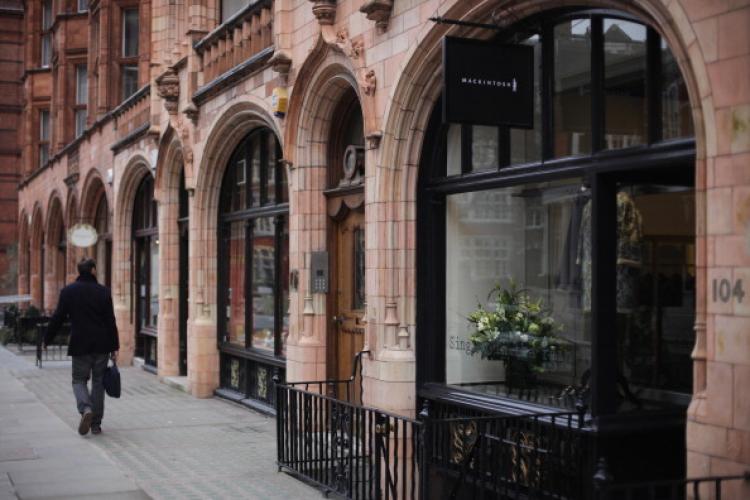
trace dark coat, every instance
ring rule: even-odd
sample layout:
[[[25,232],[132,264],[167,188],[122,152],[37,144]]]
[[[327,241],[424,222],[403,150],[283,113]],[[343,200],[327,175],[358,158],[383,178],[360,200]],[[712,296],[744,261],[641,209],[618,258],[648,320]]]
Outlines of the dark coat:
[[[96,278],[92,275],[80,275],[75,282],[65,287],[61,290],[56,310],[50,320],[45,342],[49,343],[58,332],[63,322],[68,318],[71,323],[71,333],[68,350],[68,355],[75,356],[98,353],[109,353],[119,350],[119,341],[111,294],[109,289],[97,283]]]

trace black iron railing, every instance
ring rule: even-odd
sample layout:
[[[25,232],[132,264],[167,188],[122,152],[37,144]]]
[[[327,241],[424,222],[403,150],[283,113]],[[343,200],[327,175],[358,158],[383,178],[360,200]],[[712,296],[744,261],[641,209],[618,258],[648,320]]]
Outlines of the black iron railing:
[[[59,331],[46,347],[43,344],[47,333],[49,321],[37,323],[36,330],[36,366],[42,369],[44,361],[61,361],[67,359],[67,351],[70,334],[70,323],[64,323]]]
[[[354,357],[352,367],[352,372],[349,378],[345,379],[337,379],[314,381],[292,382],[285,382],[289,386],[298,389],[319,394],[324,394],[338,400],[353,404],[361,405],[364,392],[362,373],[362,357],[371,352],[365,350],[357,353]]]
[[[597,465],[597,470],[594,476],[595,491],[597,500],[721,500],[750,499],[750,470],[738,475],[710,476],[695,478],[650,481],[640,482],[621,482],[615,481],[608,471],[606,460],[600,459]]]
[[[422,446],[424,474],[422,484],[423,498],[455,499],[460,498],[504,499],[535,498],[575,499],[586,498],[585,487],[589,481],[584,481],[588,451],[585,435],[581,431],[584,421],[584,412],[540,413],[508,416],[501,415],[437,418],[430,418],[429,401],[419,416],[425,430]]]
[[[418,467],[416,454],[420,434],[418,421],[341,400],[319,392],[312,392],[304,388],[322,390],[329,386],[317,382],[293,384],[277,384],[277,462],[280,470],[286,470],[304,477],[322,487],[327,493],[334,492],[350,499],[419,499],[416,480]]]

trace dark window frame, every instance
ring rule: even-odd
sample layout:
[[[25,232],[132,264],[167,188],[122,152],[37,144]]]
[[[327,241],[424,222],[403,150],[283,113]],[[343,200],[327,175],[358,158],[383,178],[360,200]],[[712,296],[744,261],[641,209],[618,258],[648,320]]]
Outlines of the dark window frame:
[[[119,71],[119,91],[120,101],[124,101],[139,89],[140,72],[139,63],[141,47],[140,38],[141,26],[140,11],[139,4],[124,4],[120,6],[119,14],[119,38],[117,41],[117,55],[117,63]],[[138,26],[138,30],[136,34],[137,41],[137,49],[135,55],[125,55],[126,38],[125,25],[126,12],[131,11],[137,12]],[[136,83],[134,91],[126,95],[125,88],[125,69],[135,67],[136,73]]]
[[[150,318],[150,300],[153,283],[151,283],[151,267],[150,250],[153,240],[158,241],[159,236],[157,203],[154,197],[154,177],[148,172],[140,182],[135,195],[132,217],[132,254],[131,271],[134,275],[131,281],[134,285],[133,302],[133,310],[136,329],[136,355],[140,354],[143,358],[146,366],[155,369],[158,364],[158,359],[150,357],[151,343],[158,343],[157,326],[148,324],[142,327],[140,321],[144,313]],[[145,267],[145,283],[141,276],[139,265],[141,255],[146,252]],[[140,296],[141,286],[145,286],[145,311],[141,310]],[[158,345],[152,348],[158,353]]]
[[[267,128],[259,128],[250,132],[239,144],[231,156],[222,181],[218,219],[218,255],[227,255],[229,226],[232,222],[245,221],[245,326],[244,348],[231,344],[223,338],[226,327],[226,317],[224,313],[218,314],[217,329],[217,344],[222,352],[283,367],[283,358],[281,354],[281,336],[286,306],[281,303],[282,291],[280,286],[284,277],[280,276],[284,225],[289,225],[289,208],[288,197],[282,190],[287,189],[286,174],[284,167],[280,161],[282,157],[281,146],[273,131]],[[275,221],[274,238],[274,280],[277,286],[274,287],[274,348],[272,353],[252,346],[252,332],[253,324],[252,309],[253,227],[256,220],[263,217],[273,217]],[[231,201],[234,185],[234,164],[244,159],[245,163],[244,177],[245,206],[232,210]],[[225,292],[228,288],[229,268],[229,259],[221,259],[218,264],[217,302],[219,311],[225,311],[229,300]],[[274,140],[276,147],[276,162],[274,185],[276,204],[266,203],[268,182],[268,147],[268,140]],[[256,177],[261,184],[256,191],[259,195],[253,199],[253,156],[252,145],[255,140],[260,141],[260,175]]]
[[[584,10],[558,9],[524,21],[499,34],[499,39],[515,44],[536,31],[542,38],[542,156],[540,161],[514,165],[499,165],[495,171],[471,172],[471,125],[461,125],[461,174],[446,176],[447,150],[445,138],[449,125],[441,123],[440,100],[436,103],[428,125],[422,150],[417,199],[417,255],[421,256],[417,261],[417,344],[424,347],[417,350],[417,388],[422,397],[452,394],[466,404],[467,396],[488,406],[501,405],[517,408],[541,406],[523,401],[473,395],[463,390],[445,385],[445,318],[434,314],[434,310],[445,310],[445,272],[435,272],[446,267],[445,240],[445,195],[574,177],[585,178],[592,186],[593,200],[592,241],[596,242],[592,262],[592,356],[591,365],[592,397],[591,412],[596,416],[616,413],[615,387],[617,382],[616,362],[617,346],[614,336],[593,334],[614,324],[616,288],[616,243],[615,225],[606,223],[616,216],[615,196],[617,183],[645,175],[694,183],[695,145],[694,137],[662,140],[661,103],[658,95],[660,67],[659,36],[654,29],[642,21],[619,12],[599,9]],[[602,19],[606,17],[636,22],[648,28],[648,64],[646,88],[648,103],[648,135],[646,144],[611,151],[604,148],[603,50],[592,47],[592,149],[591,154],[554,158],[553,153],[553,92],[554,44],[550,42],[555,24],[587,16],[591,16],[593,40],[602,39]]]

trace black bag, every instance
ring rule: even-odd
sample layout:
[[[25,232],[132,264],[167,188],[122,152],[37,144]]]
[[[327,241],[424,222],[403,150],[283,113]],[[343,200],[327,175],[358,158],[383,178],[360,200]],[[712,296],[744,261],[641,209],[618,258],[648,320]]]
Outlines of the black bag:
[[[103,383],[104,388],[107,395],[114,398],[119,398],[121,394],[121,382],[120,373],[115,361],[114,360],[112,366],[108,366],[104,372]]]

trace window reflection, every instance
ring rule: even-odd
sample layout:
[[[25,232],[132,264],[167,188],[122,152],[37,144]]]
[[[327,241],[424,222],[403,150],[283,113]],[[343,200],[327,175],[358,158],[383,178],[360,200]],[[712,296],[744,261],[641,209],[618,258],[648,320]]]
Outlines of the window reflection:
[[[647,138],[646,66],[646,52],[647,30],[644,25],[622,20],[603,19],[604,37],[604,66],[605,124],[604,149],[614,149],[638,145],[646,142]]]
[[[686,86],[674,56],[666,44],[665,40],[661,39],[661,98],[662,120],[662,131],[663,139],[670,139],[693,136],[694,132],[690,105]]]
[[[589,19],[576,19],[556,25],[554,29],[554,99],[553,103],[554,129],[554,155],[558,157],[572,155],[587,154],[591,152],[591,24]]]
[[[590,348],[587,336],[589,314],[584,314],[582,300],[584,296],[579,249],[585,242],[581,221],[587,198],[578,179],[560,182],[538,183],[474,193],[448,195],[446,206],[446,381],[481,393],[507,395],[559,406],[573,405],[572,388],[576,386],[590,363]],[[558,334],[566,348],[564,352],[550,355],[543,373],[539,374],[532,387],[525,381],[514,380],[506,362],[494,359],[482,359],[479,353],[472,354],[472,345],[469,340],[473,327],[467,318],[480,305],[494,311],[494,301],[487,294],[498,284],[506,290],[512,287],[512,281],[535,301],[541,300],[544,308],[562,328]]]
[[[252,347],[272,351],[274,347],[274,319],[275,251],[275,223],[273,217],[263,217],[254,220],[252,240],[252,286],[253,310]]]
[[[228,291],[226,317],[226,341],[244,347],[245,343],[244,325],[245,321],[245,221],[237,221],[230,224],[229,229],[228,254]]]
[[[618,368],[620,378],[621,410],[634,409],[670,400],[669,393],[653,391],[658,389],[689,394],[692,388],[692,365],[690,355],[694,345],[695,295],[695,208],[693,188],[652,184],[621,185],[617,197],[618,219],[617,270],[617,326],[619,361]]]
[[[533,162],[541,160],[542,154],[542,116],[541,81],[542,77],[541,64],[541,50],[542,46],[540,36],[536,34],[521,42],[522,44],[532,46],[534,50],[534,90],[533,94],[534,106],[533,116],[534,124],[534,128],[529,130],[525,129],[510,128],[510,164],[512,165]]]

